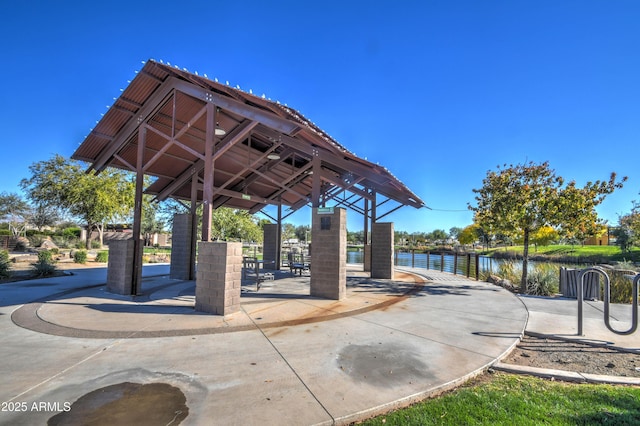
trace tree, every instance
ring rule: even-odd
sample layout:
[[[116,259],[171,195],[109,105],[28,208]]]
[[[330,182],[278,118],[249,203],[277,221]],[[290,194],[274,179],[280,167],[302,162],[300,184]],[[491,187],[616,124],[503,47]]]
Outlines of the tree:
[[[448,237],[448,235],[446,231],[441,229],[437,229],[428,234],[428,239],[432,241],[433,242],[440,242],[441,244],[445,243]]]
[[[114,219],[128,215],[133,209],[135,185],[130,173],[110,168],[106,169],[99,174],[85,173],[86,167],[79,162],[56,155],[50,159],[34,163],[29,168],[31,172],[31,178],[21,180],[20,185],[34,203],[61,208],[78,218],[86,224],[88,235],[86,248],[90,248],[90,234],[93,229],[98,229],[101,245],[103,236],[103,227],[106,222],[114,222]]]
[[[531,240],[536,247],[536,251],[538,245],[545,246],[549,245],[553,241],[557,240],[559,236],[558,232],[554,228],[550,226],[542,226],[533,234]]]
[[[307,242],[310,237],[311,229],[312,228],[308,225],[298,225],[297,227],[296,225],[294,232],[295,236],[299,241],[303,241]]]
[[[16,193],[12,193],[2,192],[0,195],[0,218],[7,221],[10,231],[14,237],[18,237],[22,234],[24,234],[30,213],[30,208],[28,204],[21,196]]]
[[[570,182],[565,188],[563,178],[556,175],[554,170],[550,169],[548,162],[537,164],[531,163],[500,167],[495,171],[488,171],[481,188],[473,190],[476,195],[477,206],[468,205],[475,215],[474,221],[492,234],[502,233],[514,237],[522,236],[524,247],[522,273],[520,288],[522,293],[526,293],[530,237],[544,226],[556,226],[564,235],[593,231],[598,221],[594,208],[603,201],[605,196],[622,186],[622,182],[616,182],[616,175],[612,174],[608,182],[595,181],[587,183],[584,188],[577,188],[574,182]]]
[[[165,226],[165,222],[159,218],[160,206],[159,204],[151,201],[151,196],[147,195],[143,195],[141,228],[141,233],[143,236],[145,246],[151,246],[151,239],[152,235],[164,231]]]
[[[558,222],[560,234],[566,238],[582,242],[587,238],[593,236],[601,235],[606,229],[605,225],[598,217],[595,207],[604,201],[605,197],[616,189],[622,187],[622,182],[626,181],[626,176],[620,182],[616,182],[616,174],[612,173],[608,181],[603,181],[589,182],[582,188],[576,187],[576,183],[572,181],[561,191],[557,208],[560,219]]]
[[[54,207],[41,203],[37,203],[35,207],[32,208],[32,212],[30,217],[29,222],[36,227],[38,231],[42,231],[46,227],[53,227],[59,222],[61,217],[58,210]]]
[[[460,233],[462,232],[463,228],[457,227],[451,227],[449,231],[449,236],[452,238],[457,240]]]
[[[481,230],[480,226],[476,224],[472,224],[462,229],[458,234],[457,238],[459,243],[463,245],[473,244],[479,239],[480,235],[480,230]]]
[[[633,206],[631,212],[619,217],[619,225],[613,232],[613,234],[616,238],[616,242],[620,247],[622,251],[627,251],[634,245],[640,244],[640,202],[632,201]]]
[[[218,207],[212,213],[212,227],[211,231],[212,239],[228,241],[230,240],[247,241],[262,241],[263,237],[262,230],[253,216],[248,211],[223,207]]]
[[[291,223],[286,223],[282,224],[281,237],[283,241],[290,240],[295,238],[295,227],[296,226]]]

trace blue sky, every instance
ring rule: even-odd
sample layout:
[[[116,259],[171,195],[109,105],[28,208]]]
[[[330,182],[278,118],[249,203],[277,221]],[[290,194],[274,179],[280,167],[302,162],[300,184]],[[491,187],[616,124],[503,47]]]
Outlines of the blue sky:
[[[403,208],[384,219],[395,222],[395,229],[412,232],[465,226],[473,222],[468,207],[487,172],[502,164],[549,161],[558,174],[581,185],[590,180],[607,179],[612,171],[630,178],[623,189],[608,197],[598,210],[602,218],[615,225],[618,215],[627,213],[640,191],[640,2],[608,0],[596,1],[519,0],[331,1],[318,2],[280,1],[91,2],[79,1],[0,2],[0,41],[3,63],[0,74],[3,83],[0,107],[3,134],[0,191],[17,192],[20,179],[29,175],[28,165],[49,158],[56,153],[69,157],[146,59],[163,60],[272,98],[299,110],[343,145],[360,156],[385,166],[424,200],[433,210]],[[349,211],[349,229],[361,229],[362,218]],[[292,216],[295,223],[309,223],[308,211]]]

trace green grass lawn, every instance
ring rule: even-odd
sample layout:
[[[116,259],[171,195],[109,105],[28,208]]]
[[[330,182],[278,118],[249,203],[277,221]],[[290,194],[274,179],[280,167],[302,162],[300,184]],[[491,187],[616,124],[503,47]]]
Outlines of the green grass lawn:
[[[408,408],[371,419],[362,424],[368,425],[538,425],[542,424],[555,425],[640,425],[640,387],[582,384],[572,384],[524,376],[497,373],[483,376],[458,389],[437,398],[424,401]]]
[[[634,248],[629,252],[622,252],[618,246],[602,246],[588,245],[584,246],[576,245],[558,245],[540,246],[536,247],[532,245],[528,247],[530,256],[546,256],[553,260],[553,258],[572,258],[597,262],[615,261],[620,262],[627,261],[636,262],[640,262],[640,248]],[[517,254],[521,255],[523,252],[523,246],[510,246],[490,249],[485,253],[489,254],[494,253],[497,255],[501,255],[505,253]]]

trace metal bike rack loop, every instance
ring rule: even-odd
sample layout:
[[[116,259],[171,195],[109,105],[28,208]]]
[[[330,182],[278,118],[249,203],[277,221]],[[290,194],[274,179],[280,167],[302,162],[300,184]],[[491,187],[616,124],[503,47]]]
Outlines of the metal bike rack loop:
[[[619,335],[628,335],[633,333],[637,330],[638,324],[638,290],[640,282],[640,274],[635,275],[632,279],[632,320],[631,328],[625,331],[615,330],[610,323],[610,281],[609,277],[603,269],[596,267],[590,267],[580,271],[577,290],[578,304],[578,335],[583,335],[583,312],[584,290],[584,278],[587,274],[594,273],[604,276],[604,295],[603,299],[604,309],[604,321],[607,328],[612,332]]]

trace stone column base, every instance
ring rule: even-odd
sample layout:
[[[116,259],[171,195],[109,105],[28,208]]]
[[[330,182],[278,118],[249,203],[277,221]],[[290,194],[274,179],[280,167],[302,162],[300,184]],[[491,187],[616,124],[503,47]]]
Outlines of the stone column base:
[[[204,312],[219,315],[227,315],[240,310],[242,255],[242,244],[238,242],[199,242],[198,247],[198,260],[196,276],[196,294],[195,307],[196,311]]]

